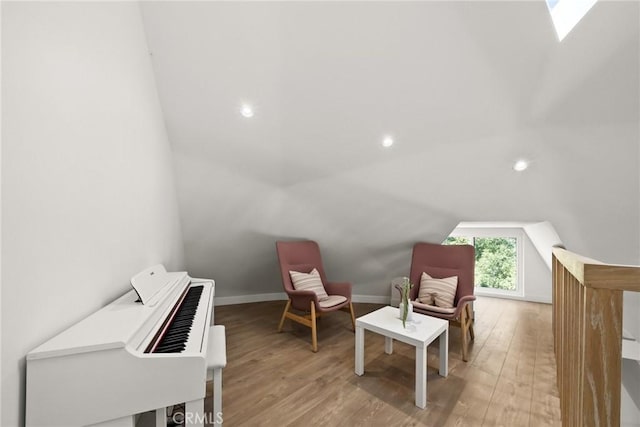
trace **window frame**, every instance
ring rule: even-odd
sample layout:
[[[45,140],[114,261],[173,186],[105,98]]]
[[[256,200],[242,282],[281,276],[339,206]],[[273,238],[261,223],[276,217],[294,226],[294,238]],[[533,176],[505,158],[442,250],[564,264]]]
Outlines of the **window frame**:
[[[513,290],[508,290],[482,287],[475,283],[475,273],[474,276],[474,294],[484,296],[494,296],[520,298],[524,298],[524,242],[525,234],[522,229],[514,228],[510,228],[488,227],[484,228],[470,227],[456,227],[443,241],[443,245],[447,237],[486,238],[516,238],[516,288]]]

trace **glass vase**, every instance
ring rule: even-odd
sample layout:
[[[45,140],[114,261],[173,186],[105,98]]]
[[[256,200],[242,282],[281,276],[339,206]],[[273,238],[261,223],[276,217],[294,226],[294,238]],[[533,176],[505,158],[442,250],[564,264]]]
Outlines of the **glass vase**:
[[[412,301],[408,301],[408,305],[407,316],[405,322],[412,322],[413,306],[411,302]],[[399,307],[399,317],[402,321],[403,318],[404,312],[404,302],[400,302]]]

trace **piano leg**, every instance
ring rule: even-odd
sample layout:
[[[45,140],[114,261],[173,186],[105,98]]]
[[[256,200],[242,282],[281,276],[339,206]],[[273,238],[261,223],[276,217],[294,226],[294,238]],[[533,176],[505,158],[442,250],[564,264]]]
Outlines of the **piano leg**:
[[[167,409],[163,407],[164,408],[160,408],[156,409],[155,414],[155,423],[156,427],[166,427],[167,425]]]
[[[204,427],[205,416],[204,411],[204,399],[198,399],[185,403],[185,427]]]
[[[213,418],[214,416],[213,425],[216,426],[220,426],[222,419],[221,420],[222,414],[222,368],[218,368],[213,370],[213,390],[214,394],[213,399]]]

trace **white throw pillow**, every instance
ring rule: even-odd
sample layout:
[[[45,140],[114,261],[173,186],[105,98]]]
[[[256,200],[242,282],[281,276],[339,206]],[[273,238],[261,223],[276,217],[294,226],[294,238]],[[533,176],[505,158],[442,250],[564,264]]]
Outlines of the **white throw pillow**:
[[[318,271],[315,267],[310,273],[305,273],[293,271],[289,271],[292,280],[293,286],[296,290],[311,290],[317,294],[319,301],[323,301],[329,298],[329,297],[325,290]]]
[[[440,279],[438,278],[433,278],[423,271],[421,278],[418,299],[423,304],[433,305],[444,308],[452,308],[454,303],[457,287],[458,277],[454,276]]]

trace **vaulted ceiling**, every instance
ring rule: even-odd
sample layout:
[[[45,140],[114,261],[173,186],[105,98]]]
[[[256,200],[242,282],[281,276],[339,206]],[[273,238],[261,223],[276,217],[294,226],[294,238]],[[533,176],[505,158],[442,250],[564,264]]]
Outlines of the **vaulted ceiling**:
[[[558,43],[545,2],[180,2],[142,2],[143,18],[165,120],[174,153],[187,263],[191,274],[217,278],[221,295],[280,291],[273,241],[282,238],[311,238],[321,242],[330,278],[353,280],[357,293],[382,294],[390,278],[408,272],[411,244],[418,240],[439,241],[462,220],[552,221],[568,248],[607,260],[630,263],[638,259],[639,221],[638,155],[639,8],[636,2],[599,2],[562,43]],[[518,175],[510,167],[521,156],[533,161],[529,170]],[[254,106],[255,116],[247,119],[239,113],[243,102]],[[384,135],[392,135],[396,143],[387,150],[380,145]],[[609,223],[615,206],[616,223]]]

